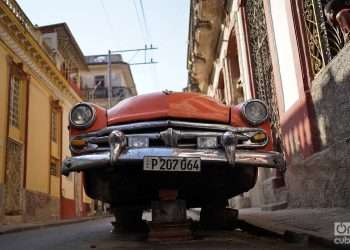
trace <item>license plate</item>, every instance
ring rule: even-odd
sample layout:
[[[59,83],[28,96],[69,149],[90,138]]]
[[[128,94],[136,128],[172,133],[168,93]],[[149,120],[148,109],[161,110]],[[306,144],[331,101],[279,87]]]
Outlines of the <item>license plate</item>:
[[[201,162],[200,158],[196,158],[170,157],[144,157],[143,165],[143,169],[146,171],[164,171],[173,172],[171,171],[178,172],[200,172],[201,170]]]

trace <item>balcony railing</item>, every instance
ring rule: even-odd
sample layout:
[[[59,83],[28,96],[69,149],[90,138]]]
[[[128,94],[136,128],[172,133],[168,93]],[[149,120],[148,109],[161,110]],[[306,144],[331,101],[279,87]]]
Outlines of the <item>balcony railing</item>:
[[[92,101],[95,99],[107,99],[108,97],[108,88],[104,87],[99,87],[97,88],[88,88],[82,89],[83,96],[85,100]],[[113,98],[119,99],[121,100],[128,97],[132,95],[130,89],[126,87],[118,86],[120,87],[112,87],[112,91],[111,96]]]
[[[331,61],[340,51],[344,47],[346,39],[344,32],[342,32],[340,25],[338,25],[334,19],[333,25],[327,20],[325,10],[326,5],[332,0],[303,0],[303,12],[305,24],[305,29],[307,38],[307,42],[310,55],[312,71],[313,75],[315,75]],[[344,8],[347,8],[344,1]]]
[[[70,80],[66,80],[70,83],[69,84],[78,95],[82,98],[84,97],[84,95],[80,88],[78,87],[78,83],[75,83],[77,82]]]

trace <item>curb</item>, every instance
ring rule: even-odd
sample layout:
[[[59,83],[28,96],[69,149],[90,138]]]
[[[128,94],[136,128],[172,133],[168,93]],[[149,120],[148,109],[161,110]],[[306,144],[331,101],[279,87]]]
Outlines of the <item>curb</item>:
[[[307,233],[294,231],[286,229],[282,232],[265,227],[261,225],[254,225],[253,223],[243,220],[239,220],[241,225],[242,229],[248,232],[263,234],[265,236],[274,236],[279,238],[289,243],[293,243],[302,245],[306,246],[311,243],[312,244],[320,245],[322,246],[331,247],[335,249],[348,249],[344,246],[340,245],[335,245],[332,240],[319,236]]]
[[[84,222],[89,221],[112,217],[111,215],[104,215],[102,216],[95,216],[79,218],[80,219],[60,220],[46,223],[36,224],[22,224],[17,227],[6,229],[1,229],[1,226],[0,229],[0,235],[8,234],[13,233],[27,231],[36,229],[40,229],[58,226],[61,226],[71,224],[75,224]]]

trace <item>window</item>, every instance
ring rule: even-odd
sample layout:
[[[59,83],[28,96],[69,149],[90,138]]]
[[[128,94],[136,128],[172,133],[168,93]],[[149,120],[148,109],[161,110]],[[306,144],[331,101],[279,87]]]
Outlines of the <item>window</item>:
[[[123,84],[122,76],[120,74],[116,73],[115,73],[113,74],[112,75],[112,85],[113,87],[122,86]]]
[[[50,157],[51,161],[50,162],[50,174],[53,176],[59,176],[58,172],[61,156],[62,132],[61,128],[62,128],[61,122],[62,124],[62,110],[61,108],[58,100],[52,100],[51,103],[51,121],[50,136],[51,140],[50,151]]]
[[[57,143],[58,127],[57,128],[58,124],[58,117],[57,110],[53,109],[52,108],[51,115],[51,139],[52,141]]]
[[[97,87],[104,87],[105,85],[105,76],[103,75],[97,75],[94,80],[96,88]]]
[[[25,131],[26,129],[24,125],[26,120],[26,112],[28,84],[28,79],[27,75],[22,68],[23,64],[16,64],[10,61],[9,66],[9,92],[8,118],[8,137],[18,142],[23,143],[25,139]]]
[[[9,112],[10,112],[9,116],[10,122],[10,126],[20,129],[20,103],[21,87],[20,80],[16,77],[12,77],[11,81],[10,92],[10,108]]]
[[[55,159],[51,159],[50,168],[50,175],[53,176],[59,176],[58,169],[59,171],[59,162]]]

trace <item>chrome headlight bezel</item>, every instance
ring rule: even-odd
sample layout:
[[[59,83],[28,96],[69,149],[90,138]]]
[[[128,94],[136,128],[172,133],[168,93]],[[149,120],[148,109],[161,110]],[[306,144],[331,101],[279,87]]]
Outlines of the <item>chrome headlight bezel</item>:
[[[266,121],[267,120],[269,116],[267,106],[264,102],[258,99],[253,99],[244,103],[241,108],[241,112],[246,121],[248,121],[248,123],[254,126],[259,125]],[[265,110],[265,114],[261,119],[257,120],[253,120],[249,115],[247,112],[247,108],[249,105],[253,105],[254,103],[258,103],[263,106]]]
[[[82,102],[73,107],[69,113],[69,120],[70,126],[72,126],[74,128],[81,129],[85,129],[91,127],[94,122],[95,122],[96,118],[96,111],[94,107],[88,103]],[[77,110],[77,108],[82,107],[82,106],[86,107],[91,111],[91,115],[88,121],[87,121],[83,124],[78,124],[73,121],[73,117],[72,116],[73,112]]]

